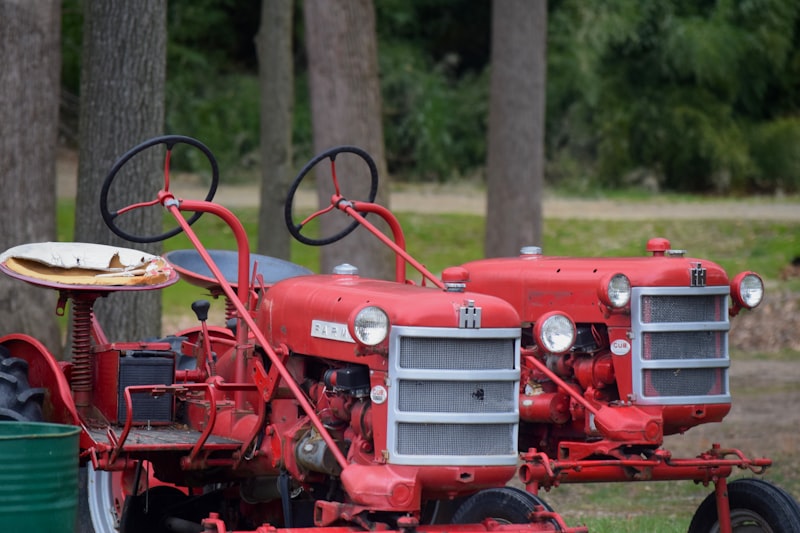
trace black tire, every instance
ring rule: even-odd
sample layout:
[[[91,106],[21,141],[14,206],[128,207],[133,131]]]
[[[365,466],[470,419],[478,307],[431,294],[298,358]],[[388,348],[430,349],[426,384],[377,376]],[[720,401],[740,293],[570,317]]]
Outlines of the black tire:
[[[491,518],[501,523],[514,524],[521,524],[530,522],[530,516],[535,510],[535,506],[543,506],[548,512],[553,510],[544,500],[530,493],[511,487],[503,487],[483,490],[471,496],[457,509],[452,518],[452,523],[459,524],[479,523],[486,519]]]
[[[759,478],[746,478],[733,481],[728,484],[728,495],[733,533],[744,532],[761,531],[765,533],[793,533],[800,532],[800,506],[790,494],[778,486]],[[705,498],[695,513],[689,527],[689,533],[715,533],[719,531],[718,517],[715,494],[713,493]]]
[[[0,346],[0,421],[38,422],[43,420],[42,405],[46,390],[42,388],[32,388],[28,381],[28,363],[24,359],[13,357],[5,346]]]
[[[168,533],[175,530],[170,528],[165,521],[173,507],[178,507],[188,500],[187,496],[177,489],[166,486],[159,486],[151,489],[139,495],[128,497],[125,502],[119,533]],[[182,521],[182,531],[194,531],[202,533],[204,527],[198,523],[194,527],[190,527],[188,521]]]

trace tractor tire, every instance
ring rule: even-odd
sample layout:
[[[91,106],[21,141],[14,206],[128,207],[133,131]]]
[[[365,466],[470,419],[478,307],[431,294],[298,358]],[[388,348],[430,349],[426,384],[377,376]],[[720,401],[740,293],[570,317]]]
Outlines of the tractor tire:
[[[488,518],[494,519],[498,522],[508,524],[521,524],[530,522],[530,516],[535,510],[535,506],[543,506],[545,510],[550,511],[554,510],[545,501],[534,495],[519,489],[511,487],[504,487],[483,490],[469,497],[454,513],[452,519],[452,524],[462,524],[479,523]]]
[[[760,478],[745,478],[733,481],[727,485],[732,529],[733,533],[741,532],[788,533],[800,531],[800,506],[788,492],[773,484]],[[719,526],[715,493],[710,493],[698,508],[689,526],[688,533],[719,533]]]
[[[0,421],[38,422],[43,420],[42,405],[46,389],[30,387],[28,380],[28,363],[23,359],[14,357],[5,346],[0,346]]]

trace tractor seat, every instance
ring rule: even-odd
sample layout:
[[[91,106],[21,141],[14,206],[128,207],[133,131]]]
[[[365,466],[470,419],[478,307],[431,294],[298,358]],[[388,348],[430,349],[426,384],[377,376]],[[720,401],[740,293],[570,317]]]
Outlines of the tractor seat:
[[[154,289],[170,285],[178,280],[177,274],[164,258],[134,249],[91,243],[67,242],[43,242],[24,244],[11,248],[0,254],[0,270],[11,276],[39,286],[54,288],[88,289],[109,291],[116,290]]]
[[[193,249],[173,251],[166,253],[165,257],[168,261],[184,280],[194,285],[211,290],[219,289],[220,285],[198,252]],[[256,254],[250,254],[249,279],[253,277],[254,271],[261,276],[265,287],[287,278],[311,274],[309,269],[282,259]],[[225,279],[235,290],[238,286],[238,252],[229,250],[208,250],[209,255],[218,268]]]

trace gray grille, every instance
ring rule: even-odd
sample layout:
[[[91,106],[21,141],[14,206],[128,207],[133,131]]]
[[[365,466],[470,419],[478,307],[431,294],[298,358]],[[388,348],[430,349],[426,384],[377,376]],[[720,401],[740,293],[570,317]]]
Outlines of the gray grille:
[[[652,332],[644,333],[641,357],[646,360],[697,359],[718,359],[726,357],[724,332],[718,331],[683,331],[679,332]]]
[[[418,328],[394,326],[391,333],[390,350],[387,444],[390,462],[395,464],[442,465],[515,465],[517,460],[519,372],[519,329]]]
[[[481,370],[513,368],[515,355],[514,350],[514,339],[460,339],[456,342],[452,339],[442,338],[406,337],[400,339],[399,366],[405,368],[446,370],[447,369]]]
[[[515,424],[485,424],[481,425],[467,424],[440,424],[436,425],[401,423],[399,427],[397,448],[399,453],[403,455],[432,456],[463,456],[512,455],[516,453]]]
[[[723,394],[727,393],[726,386],[723,379],[723,370],[719,368],[704,368],[700,369],[678,369],[644,370],[644,395],[653,397],[670,396],[706,396]]]
[[[646,295],[642,297],[641,312],[641,323],[675,323],[721,321],[727,315],[726,296],[720,295],[684,295],[680,296],[664,295],[658,296]]]
[[[403,412],[474,413],[499,413],[513,411],[518,400],[515,396],[514,389],[508,382],[476,381],[432,381],[404,380],[399,382],[398,399],[398,407]]]
[[[633,389],[638,403],[648,404],[730,403],[728,369],[730,362],[728,348],[728,334],[729,326],[727,301],[729,290],[727,286],[705,287],[639,287],[633,289],[631,316],[632,342]]]

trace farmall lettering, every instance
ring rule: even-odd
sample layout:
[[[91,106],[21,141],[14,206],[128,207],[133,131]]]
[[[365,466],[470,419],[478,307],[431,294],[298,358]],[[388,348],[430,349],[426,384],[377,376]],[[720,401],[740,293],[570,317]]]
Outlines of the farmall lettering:
[[[349,332],[346,324],[337,323],[320,320],[312,320],[311,327],[311,336],[314,337],[337,341],[352,343],[356,342],[352,337]]]

